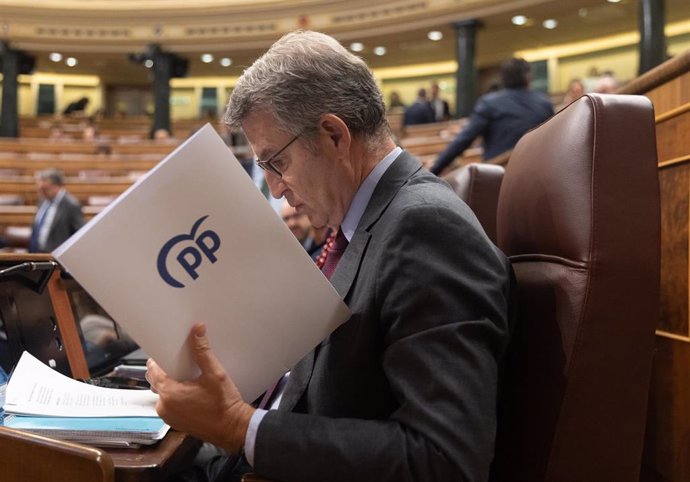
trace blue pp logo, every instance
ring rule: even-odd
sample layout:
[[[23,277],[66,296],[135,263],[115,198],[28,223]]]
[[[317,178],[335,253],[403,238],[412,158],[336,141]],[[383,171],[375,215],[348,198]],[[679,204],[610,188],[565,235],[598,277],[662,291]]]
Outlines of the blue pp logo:
[[[158,271],[162,279],[169,285],[176,288],[183,288],[184,284],[172,276],[168,268],[168,258],[172,250],[181,243],[188,244],[177,253],[174,259],[184,270],[184,271],[192,280],[196,280],[199,276],[197,270],[203,261],[204,257],[212,263],[217,261],[215,254],[221,244],[219,236],[212,230],[206,230],[197,236],[200,227],[203,222],[209,215],[207,215],[198,219],[192,227],[190,234],[182,234],[175,236],[167,242],[163,246],[158,255],[157,264]]]

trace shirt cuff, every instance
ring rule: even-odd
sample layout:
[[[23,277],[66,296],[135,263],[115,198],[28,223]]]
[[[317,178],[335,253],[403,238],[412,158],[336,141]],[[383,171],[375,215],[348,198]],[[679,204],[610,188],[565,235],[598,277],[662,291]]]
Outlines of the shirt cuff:
[[[254,454],[256,438],[259,425],[267,412],[267,410],[260,409],[256,409],[250,420],[245,438],[244,453],[249,464],[253,467],[254,465]]]

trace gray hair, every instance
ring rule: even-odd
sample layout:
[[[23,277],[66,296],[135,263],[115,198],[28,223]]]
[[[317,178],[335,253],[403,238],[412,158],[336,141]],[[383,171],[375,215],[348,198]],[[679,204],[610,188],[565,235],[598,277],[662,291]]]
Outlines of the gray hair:
[[[52,184],[58,186],[64,186],[64,179],[63,175],[61,171],[57,169],[52,168],[50,169],[46,169],[38,172],[37,177],[42,180],[47,180]]]
[[[253,111],[264,111],[272,114],[280,128],[293,135],[304,134],[309,138],[316,132],[319,118],[324,114],[331,113],[342,119],[354,136],[359,136],[367,142],[379,141],[390,132],[385,114],[385,106],[382,94],[364,61],[349,52],[333,38],[321,33],[309,31],[298,31],[287,34],[279,40],[240,77],[233,91],[223,121],[233,126],[240,127],[243,120]]]

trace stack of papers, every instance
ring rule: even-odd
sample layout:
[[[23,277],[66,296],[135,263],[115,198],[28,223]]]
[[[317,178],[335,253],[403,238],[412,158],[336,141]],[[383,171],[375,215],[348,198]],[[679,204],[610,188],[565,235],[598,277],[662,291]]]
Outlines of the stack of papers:
[[[164,437],[169,428],[159,417],[41,417],[21,415],[7,415],[4,421],[4,425],[11,428],[25,430],[36,434],[81,443],[109,447],[117,447],[126,448],[152,444]]]
[[[6,415],[4,425],[13,428],[26,430],[41,435],[100,446],[127,447],[152,444],[164,437],[169,428],[156,414],[155,407],[157,396],[149,390],[113,389],[93,386],[71,379],[48,367],[27,352],[24,352],[8,383],[4,408]]]

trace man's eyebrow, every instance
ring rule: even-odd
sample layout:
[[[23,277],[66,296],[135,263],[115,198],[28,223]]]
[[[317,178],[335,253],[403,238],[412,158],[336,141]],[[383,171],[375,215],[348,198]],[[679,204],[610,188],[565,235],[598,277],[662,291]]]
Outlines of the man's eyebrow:
[[[272,156],[273,156],[275,152],[277,152],[275,148],[268,147],[260,152],[261,153],[257,153],[257,157],[259,160],[268,159]]]

